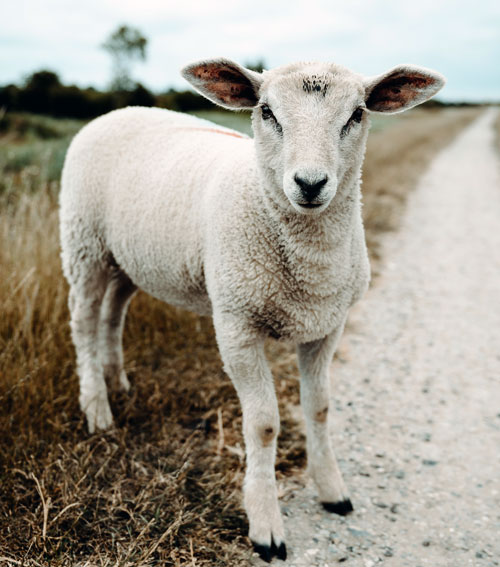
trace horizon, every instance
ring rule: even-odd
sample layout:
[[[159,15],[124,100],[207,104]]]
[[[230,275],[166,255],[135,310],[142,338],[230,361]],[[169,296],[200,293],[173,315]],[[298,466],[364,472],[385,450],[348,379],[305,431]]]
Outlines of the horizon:
[[[500,102],[500,73],[496,71],[500,57],[500,7],[491,0],[483,1],[480,9],[459,8],[450,0],[438,4],[430,0],[421,0],[418,5],[402,5],[394,0],[354,0],[347,5],[339,1],[314,0],[267,3],[259,0],[250,7],[242,2],[234,2],[229,6],[221,0],[215,0],[198,5],[195,0],[186,0],[181,4],[156,0],[144,0],[139,4],[133,0],[91,0],[84,6],[70,6],[62,0],[47,0],[43,6],[33,0],[22,0],[8,6],[0,23],[0,85],[19,84],[34,72],[47,69],[57,73],[62,83],[104,90],[110,85],[111,59],[100,46],[119,25],[123,24],[138,28],[148,40],[146,62],[132,65],[132,78],[156,94],[170,89],[192,90],[180,75],[179,69],[190,61],[220,56],[230,58],[244,65],[261,60],[270,68],[298,60],[334,61],[365,75],[381,74],[399,63],[412,63],[437,70],[446,76],[447,84],[436,98],[445,102]]]

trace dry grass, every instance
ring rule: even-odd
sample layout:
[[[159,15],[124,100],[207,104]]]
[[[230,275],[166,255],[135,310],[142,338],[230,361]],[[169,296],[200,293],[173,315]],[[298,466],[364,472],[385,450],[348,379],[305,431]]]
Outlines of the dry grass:
[[[131,396],[114,394],[112,402],[117,428],[105,433],[89,436],[77,402],[78,388],[68,324],[65,283],[59,265],[57,222],[57,181],[51,181],[51,159],[57,159],[56,150],[40,164],[33,163],[35,155],[14,167],[3,164],[3,191],[0,196],[0,295],[3,301],[0,322],[0,475],[0,563],[32,565],[116,565],[215,566],[245,565],[250,555],[246,539],[246,520],[239,501],[244,462],[240,411],[234,390],[222,370],[210,321],[165,305],[141,294],[132,301],[125,332],[126,365],[133,385]],[[473,117],[473,111],[416,112],[373,134],[365,168],[365,210],[370,246],[376,258],[379,232],[395,228],[406,196],[429,159]],[[305,463],[303,435],[288,408],[299,401],[294,357],[289,347],[270,342],[268,350],[275,375],[283,423],[277,469],[279,478],[302,469]],[[18,152],[24,142],[16,137],[15,146],[2,145]]]

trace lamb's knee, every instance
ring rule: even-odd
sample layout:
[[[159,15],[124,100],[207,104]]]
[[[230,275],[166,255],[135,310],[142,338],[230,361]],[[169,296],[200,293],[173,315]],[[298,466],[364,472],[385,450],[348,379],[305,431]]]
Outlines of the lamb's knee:
[[[315,412],[314,416],[314,420],[319,423],[325,423],[327,420],[328,416],[329,406],[325,405],[323,408]]]
[[[279,417],[266,412],[263,416],[262,412],[251,415],[246,414],[244,421],[245,421],[244,431],[247,444],[251,445],[255,448],[266,448],[272,445],[276,438],[279,432]]]
[[[276,438],[278,433],[278,427],[269,423],[258,426],[257,431],[258,436],[263,447],[267,447],[271,445]]]

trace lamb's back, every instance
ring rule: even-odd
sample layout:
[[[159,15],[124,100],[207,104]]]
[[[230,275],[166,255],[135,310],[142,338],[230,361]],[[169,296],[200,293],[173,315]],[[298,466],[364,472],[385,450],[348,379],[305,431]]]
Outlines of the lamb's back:
[[[132,107],[110,113],[91,122],[76,136],[69,149],[63,172],[61,196],[61,219],[71,222],[87,222],[90,230],[98,232],[118,264],[138,286],[164,301],[198,310],[195,306],[185,304],[185,298],[204,288],[203,273],[204,227],[214,215],[220,193],[213,186],[233,184],[230,180],[241,175],[242,164],[251,159],[253,142],[249,138],[198,118],[166,110]]]

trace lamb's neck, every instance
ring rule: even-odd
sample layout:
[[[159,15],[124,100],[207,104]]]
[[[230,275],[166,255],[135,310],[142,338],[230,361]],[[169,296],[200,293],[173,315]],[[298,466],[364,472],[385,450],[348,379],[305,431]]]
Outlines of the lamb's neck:
[[[286,208],[268,198],[267,207],[266,206],[271,237],[276,239],[284,249],[288,257],[299,255],[304,259],[304,255],[315,261],[329,258],[334,251],[346,246],[350,246],[354,232],[359,229],[359,219],[361,212],[360,193],[359,182],[355,181],[351,187],[343,187],[343,190],[338,192],[324,212],[318,215],[302,215],[290,208]]]

